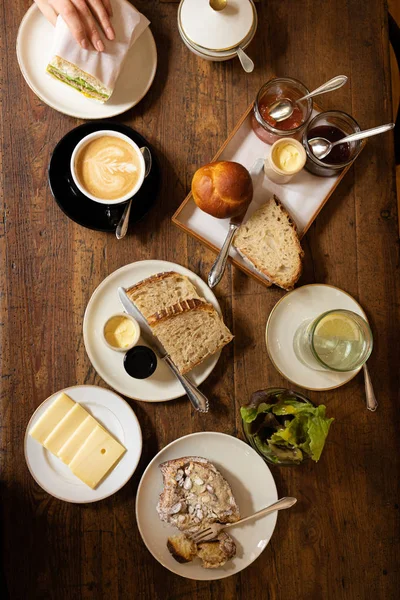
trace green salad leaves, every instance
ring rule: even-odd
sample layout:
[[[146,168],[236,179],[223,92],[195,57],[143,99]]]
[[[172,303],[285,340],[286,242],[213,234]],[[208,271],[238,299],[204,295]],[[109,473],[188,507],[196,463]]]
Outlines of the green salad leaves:
[[[314,406],[304,397],[300,398],[296,393],[284,390],[268,391],[261,390],[253,394],[251,401],[248,405],[241,407],[241,414],[244,424],[245,432],[250,441],[260,453],[273,462],[278,463],[292,463],[297,464],[303,461],[306,456],[317,462],[320,458],[331,423],[334,419],[325,417],[326,408],[324,405]]]

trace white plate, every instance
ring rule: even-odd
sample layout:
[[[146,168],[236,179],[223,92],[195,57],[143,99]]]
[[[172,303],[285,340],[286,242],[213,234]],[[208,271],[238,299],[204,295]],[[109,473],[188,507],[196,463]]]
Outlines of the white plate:
[[[348,382],[359,372],[360,368],[352,371],[343,373],[328,371],[319,371],[311,369],[298,360],[293,348],[293,339],[296,331],[303,321],[313,318],[327,311],[337,309],[345,309],[355,312],[367,320],[365,313],[359,304],[346,292],[332,286],[320,284],[310,284],[298,288],[286,294],[275,306],[271,312],[266,327],[266,343],[269,356],[276,369],[291,382],[308,390],[327,390],[336,388]]]
[[[87,98],[72,88],[50,77],[45,71],[49,58],[54,28],[44,17],[34,3],[23,18],[19,28],[16,47],[18,60],[21,71],[27,83],[34,93],[45,103],[61,113],[82,119],[102,119],[111,117],[122,113],[134,106],[144,97],[153,82],[157,65],[157,53],[153,35],[148,27],[129,51],[117,82],[114,92],[109,101],[103,104]]]
[[[101,500],[115,493],[126,484],[133,474],[140,459],[142,448],[142,436],[139,423],[132,409],[127,402],[110,390],[95,386],[82,385],[63,389],[51,396],[38,407],[32,416],[27,426],[24,443],[25,457],[30,473],[38,484],[48,493],[61,500],[73,503],[88,503]],[[29,435],[31,428],[54,400],[63,391],[75,401],[79,403],[113,435],[127,450],[117,465],[105,478],[94,491],[77,478],[63,462],[51,453]]]
[[[236,438],[225,434],[213,432],[202,432],[185,436],[173,442],[160,451],[150,463],[143,475],[138,488],[136,503],[136,517],[139,530],[145,544],[154,557],[165,567],[174,573],[186,578],[198,580],[213,580],[225,578],[241,571],[251,564],[266,547],[273,533],[277,518],[276,512],[245,525],[232,529],[230,533],[237,543],[237,556],[219,569],[203,569],[200,559],[184,564],[178,563],[169,552],[166,545],[168,537],[179,533],[177,529],[159,520],[156,508],[159,496],[163,489],[162,476],[158,466],[165,461],[186,456],[199,456],[209,459],[221,472],[231,486],[242,516],[247,516],[273,503],[278,499],[276,487],[272,474],[263,459],[248,445]]]
[[[157,369],[151,377],[141,380],[132,378],[125,370],[123,365],[124,353],[113,351],[104,344],[102,333],[104,324],[113,314],[120,313],[122,308],[117,291],[119,286],[127,288],[150,276],[167,271],[174,271],[186,275],[196,287],[197,291],[221,313],[217,298],[202,279],[191,271],[177,264],[165,261],[153,260],[146,260],[127,265],[110,274],[98,287],[94,292],[86,308],[83,325],[83,334],[86,351],[94,367],[98,373],[109,385],[120,393],[130,398],[150,402],[165,401],[179,398],[185,394],[184,390],[163,361],[158,361]],[[196,385],[200,385],[209,375],[217,363],[220,351],[189,372],[190,378]],[[139,344],[146,345],[141,339]]]

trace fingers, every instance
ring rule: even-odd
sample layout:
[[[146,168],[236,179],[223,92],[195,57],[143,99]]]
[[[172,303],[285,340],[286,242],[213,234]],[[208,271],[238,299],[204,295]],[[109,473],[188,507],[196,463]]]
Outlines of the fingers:
[[[83,49],[89,49],[89,43],[88,38],[84,24],[80,16],[73,3],[69,0],[49,0],[49,4],[62,16],[73,36]]]
[[[110,0],[47,0],[56,13],[61,14],[72,34],[82,48],[89,49],[91,43],[94,48],[100,52],[104,51],[105,47],[99,32],[99,25],[109,40],[115,39],[115,34],[110,21],[110,15],[112,11]]]
[[[111,0],[103,0],[103,3],[106,9],[109,16],[111,17],[113,16],[113,12],[111,4]]]
[[[98,30],[97,24],[87,4],[86,0],[72,0],[75,7],[81,20],[85,27],[86,34],[95,49],[100,52],[104,51],[105,47]]]
[[[106,8],[104,0],[86,0],[89,5],[92,13],[98,22],[101,26],[106,36],[109,40],[113,40],[115,37],[114,31],[111,24],[108,11]],[[110,10],[111,6],[108,0]]]
[[[47,0],[35,0],[36,3],[38,7],[48,21],[53,25],[57,24],[56,23],[57,18],[57,14],[53,7],[49,4]]]

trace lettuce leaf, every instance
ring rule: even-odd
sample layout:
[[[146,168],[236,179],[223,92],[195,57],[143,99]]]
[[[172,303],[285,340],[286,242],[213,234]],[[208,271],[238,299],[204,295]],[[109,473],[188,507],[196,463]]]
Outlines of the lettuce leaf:
[[[253,422],[257,417],[260,414],[269,412],[273,405],[262,402],[257,407],[249,405],[240,407],[240,410],[242,419],[247,423]]]
[[[325,405],[314,406],[310,403],[301,402],[287,393],[280,396],[278,402],[271,404],[261,401],[258,406],[251,403],[246,406],[241,407],[241,415],[244,423],[251,423],[261,415],[265,413],[265,421],[260,421],[260,426],[253,430],[251,436],[256,446],[262,454],[275,462],[288,459],[300,463],[303,459],[303,454],[308,456],[313,460],[317,462],[320,458],[333,418],[327,418]],[[272,418],[273,414],[277,418]]]

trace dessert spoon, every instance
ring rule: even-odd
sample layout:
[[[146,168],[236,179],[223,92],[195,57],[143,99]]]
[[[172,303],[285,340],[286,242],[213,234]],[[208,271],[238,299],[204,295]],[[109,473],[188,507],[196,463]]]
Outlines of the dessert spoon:
[[[394,123],[387,124],[351,134],[335,142],[331,142],[325,138],[319,137],[313,138],[308,141],[308,143],[315,157],[321,160],[327,156],[331,152],[332,148],[340,144],[348,142],[355,141],[380,134],[390,130],[396,127]]]
[[[124,210],[116,229],[116,235],[117,239],[122,239],[126,235],[128,228],[129,220],[133,198],[131,198],[127,203]],[[145,166],[145,170],[144,179],[148,176],[152,166],[152,156],[149,148],[145,146],[146,147],[139,148],[144,158]]]
[[[232,523],[213,523],[202,529],[192,534],[188,534],[186,535],[196,543],[201,543],[215,539],[222,530],[225,530],[231,527],[243,524],[258,517],[265,516],[273,512],[289,508],[297,502],[297,499],[293,497],[284,497],[271,505],[249,516]]]
[[[302,101],[318,95],[326,93],[337,89],[343,86],[347,81],[348,77],[343,75],[341,76],[336,76],[313,91],[294,101],[287,98],[280,99],[273,103],[268,109],[268,115],[278,122],[282,121],[290,117],[294,111],[295,105]]]

